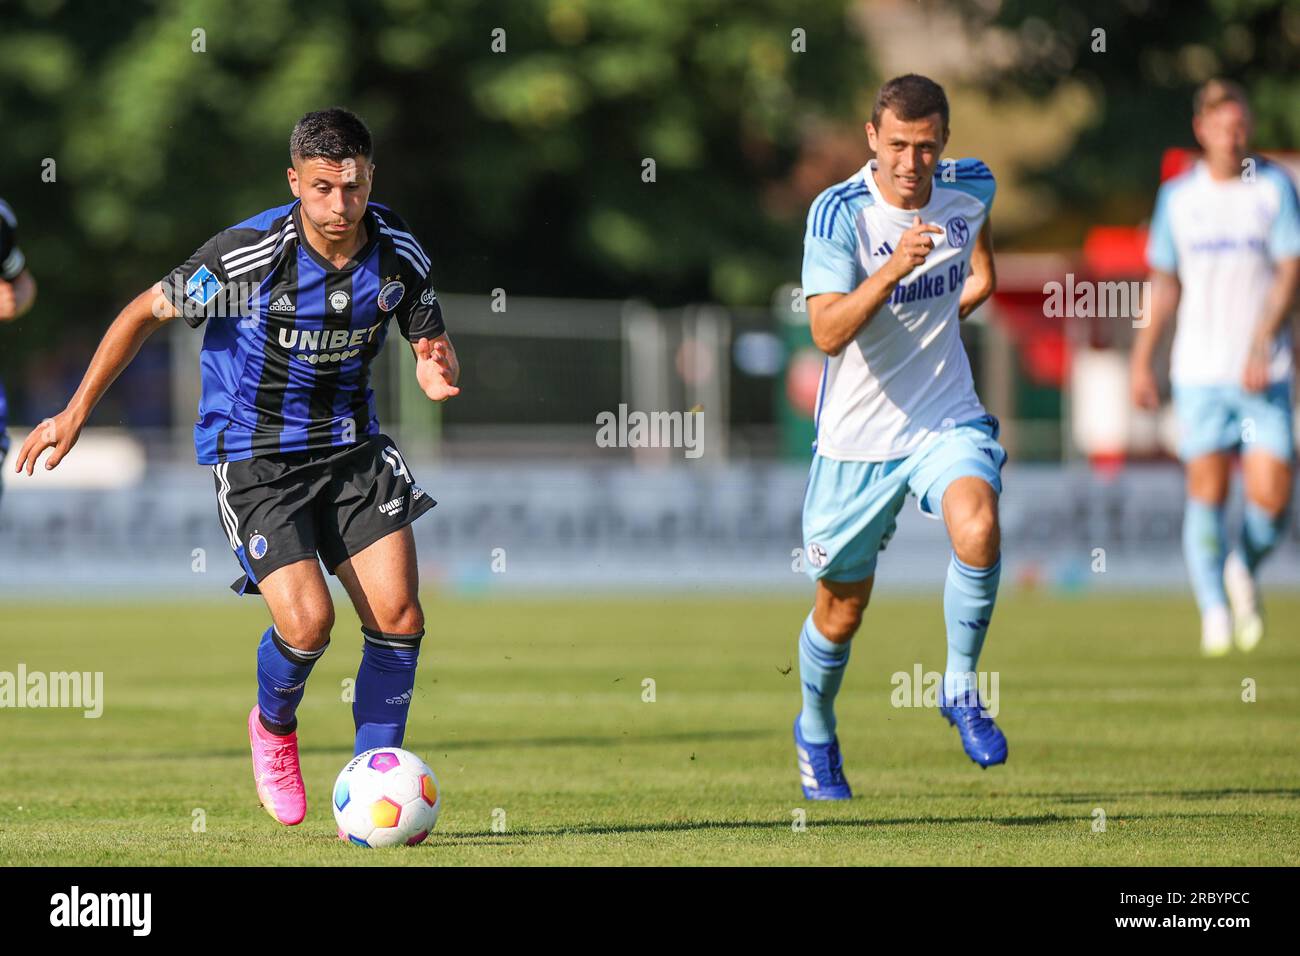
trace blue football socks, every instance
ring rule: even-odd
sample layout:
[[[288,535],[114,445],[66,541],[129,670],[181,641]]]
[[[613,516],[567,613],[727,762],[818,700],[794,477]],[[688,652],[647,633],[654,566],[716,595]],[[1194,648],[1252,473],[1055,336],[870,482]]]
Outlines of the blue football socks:
[[[412,695],[422,633],[406,635],[386,634],[363,627],[363,655],[356,682],[353,711],[356,734],[354,755],[377,747],[402,745]]]
[[[304,695],[306,681],[314,665],[328,647],[328,643],[315,651],[304,651],[288,646],[272,625],[262,636],[257,652],[258,704],[262,725],[273,734],[283,736],[293,733],[296,728],[296,710]]]

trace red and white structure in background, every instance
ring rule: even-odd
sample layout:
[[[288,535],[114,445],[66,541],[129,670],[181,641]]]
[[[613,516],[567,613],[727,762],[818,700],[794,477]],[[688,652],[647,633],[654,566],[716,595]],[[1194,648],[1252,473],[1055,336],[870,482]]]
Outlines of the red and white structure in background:
[[[1066,288],[1082,288],[1082,283],[1142,283],[1149,274],[1145,256],[1147,225],[1136,226],[1095,226],[1088,232],[1079,257],[1057,254],[1007,254],[998,256],[998,290],[993,299],[1000,325],[1014,340],[1022,369],[1034,383],[1064,390],[1070,443],[1100,470],[1109,471],[1131,458],[1151,458],[1174,454],[1177,436],[1171,409],[1167,405],[1155,414],[1134,408],[1129,401],[1128,349],[1133,335],[1132,321],[1124,319],[1048,314],[1048,284],[1057,282]],[[1199,155],[1194,149],[1170,148],[1161,157],[1161,183],[1189,169]],[[1300,152],[1263,154],[1287,168],[1300,183]]]

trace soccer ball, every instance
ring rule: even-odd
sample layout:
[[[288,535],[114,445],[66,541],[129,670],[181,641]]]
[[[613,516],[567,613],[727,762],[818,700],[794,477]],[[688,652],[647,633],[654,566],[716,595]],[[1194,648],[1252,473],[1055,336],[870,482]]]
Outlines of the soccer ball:
[[[335,817],[341,836],[360,846],[383,847],[418,844],[426,838],[434,826],[440,810],[440,792],[434,772],[414,753],[394,747],[382,747],[369,750],[353,758],[341,771],[334,785],[332,803]]]

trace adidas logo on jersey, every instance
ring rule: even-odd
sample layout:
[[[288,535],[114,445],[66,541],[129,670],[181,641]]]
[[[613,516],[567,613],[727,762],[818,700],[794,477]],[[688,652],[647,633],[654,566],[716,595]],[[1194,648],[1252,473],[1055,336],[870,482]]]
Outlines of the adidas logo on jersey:
[[[269,305],[269,311],[275,311],[285,313],[294,313],[296,310],[293,302],[287,294],[282,295]]]
[[[884,242],[881,246],[876,249],[873,255],[878,256],[890,256],[893,254],[893,250],[888,242]]]

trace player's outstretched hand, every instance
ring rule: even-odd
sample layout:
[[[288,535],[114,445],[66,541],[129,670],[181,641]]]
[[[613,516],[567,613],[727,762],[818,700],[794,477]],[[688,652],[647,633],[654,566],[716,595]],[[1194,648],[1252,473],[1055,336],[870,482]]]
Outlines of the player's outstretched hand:
[[[78,416],[66,409],[53,418],[47,419],[29,433],[16,458],[15,471],[20,473],[25,470],[28,475],[32,475],[37,462],[46,449],[54,449],[44,464],[47,471],[55,468],[74,446],[80,435],[83,423]]]
[[[12,283],[0,279],[0,321],[7,321],[13,319],[17,313],[17,296]]]
[[[902,235],[897,246],[886,265],[891,271],[891,277],[896,281],[900,281],[916,267],[925,262],[927,256],[934,248],[934,241],[929,234],[943,234],[944,230],[939,226],[924,223],[919,215],[914,215],[914,222]]]
[[[1135,363],[1131,369],[1130,387],[1133,404],[1139,408],[1153,410],[1160,408],[1158,384],[1150,366],[1144,363]]]
[[[413,344],[417,360],[416,372],[418,381],[425,393],[431,400],[440,402],[460,394],[460,389],[455,385],[456,373],[454,353],[445,341],[434,342],[426,338],[421,338]]]
[[[1243,385],[1248,391],[1257,392],[1265,390],[1269,386],[1271,350],[1269,342],[1256,340],[1252,342],[1243,376]]]

